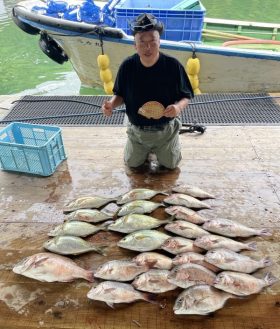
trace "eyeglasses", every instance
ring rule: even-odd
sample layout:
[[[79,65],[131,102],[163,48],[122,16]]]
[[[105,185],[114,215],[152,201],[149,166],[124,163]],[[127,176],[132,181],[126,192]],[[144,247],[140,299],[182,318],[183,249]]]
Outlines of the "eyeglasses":
[[[135,31],[135,32],[146,31],[153,28],[155,25],[152,23],[148,24],[139,26],[141,25],[135,25],[131,24],[131,29]]]

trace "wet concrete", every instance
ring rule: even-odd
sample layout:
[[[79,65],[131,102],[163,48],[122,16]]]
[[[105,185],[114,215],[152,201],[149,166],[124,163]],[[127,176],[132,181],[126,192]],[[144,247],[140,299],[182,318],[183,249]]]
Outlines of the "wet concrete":
[[[123,150],[126,138],[125,127],[64,127],[62,132],[67,158],[50,177],[42,177],[19,173],[0,171],[0,229],[1,233],[0,248],[0,328],[11,328],[132,328],[137,327],[136,321],[144,328],[185,328],[186,317],[175,317],[172,310],[177,291],[165,295],[166,306],[163,310],[157,306],[141,302],[118,309],[114,311],[103,305],[96,305],[85,297],[92,284],[80,280],[70,283],[43,283],[15,274],[11,271],[12,266],[22,258],[44,250],[42,246],[48,238],[48,232],[56,225],[64,221],[63,206],[77,197],[95,195],[110,197],[117,197],[133,188],[142,187],[165,191],[169,191],[175,184],[190,184],[202,188],[215,195],[216,199],[205,201],[213,208],[209,210],[201,210],[200,213],[210,218],[222,217],[232,219],[255,228],[270,228],[274,234],[270,237],[251,237],[245,241],[256,241],[258,249],[256,252],[243,252],[257,259],[270,255],[274,263],[269,269],[276,277],[280,278],[280,134],[279,127],[208,127],[204,135],[186,134],[181,135],[183,160],[176,170],[162,173],[136,172],[125,167],[123,163]],[[200,318],[188,318],[188,328],[244,328],[248,329],[265,328],[277,328],[279,321],[280,282],[245,301],[234,300],[212,317]],[[132,257],[135,253],[118,248],[116,244],[122,235],[110,232],[100,232],[86,240],[102,245],[107,244],[107,257],[92,253],[71,257],[81,266],[88,269],[94,269],[106,260]],[[166,216],[162,208],[154,213],[155,217],[162,218]],[[258,271],[255,276],[263,277],[268,268]],[[163,197],[158,195],[152,200],[161,201]],[[117,208],[112,204],[107,207]]]

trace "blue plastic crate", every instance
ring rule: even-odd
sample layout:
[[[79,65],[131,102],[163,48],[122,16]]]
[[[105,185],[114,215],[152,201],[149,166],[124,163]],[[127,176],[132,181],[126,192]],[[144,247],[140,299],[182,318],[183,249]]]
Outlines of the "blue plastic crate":
[[[177,0],[121,0],[115,8],[116,26],[124,31],[126,34],[131,35],[130,26],[130,22],[134,20],[139,14],[148,13],[152,14],[164,24],[164,32],[161,38],[163,39],[175,41],[190,41],[199,42],[201,41],[203,25],[205,13],[205,9],[201,3],[191,10],[173,10],[172,8],[181,2]]]
[[[0,131],[0,166],[3,170],[14,171],[46,176],[53,174],[57,167],[66,157],[60,128],[55,126],[50,126],[15,122],[10,124],[5,128]]]

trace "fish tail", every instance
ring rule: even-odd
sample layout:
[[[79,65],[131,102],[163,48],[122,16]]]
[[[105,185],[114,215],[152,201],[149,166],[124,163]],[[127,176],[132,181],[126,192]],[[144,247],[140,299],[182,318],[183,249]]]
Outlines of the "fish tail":
[[[86,272],[86,273],[84,277],[84,279],[85,279],[90,282],[94,282],[95,281],[94,276],[94,272],[89,270],[87,271]]]
[[[166,219],[161,221],[162,224],[166,223],[170,223],[174,221],[176,219],[175,215],[173,215],[171,216]]]
[[[271,272],[268,272],[265,277],[264,279],[265,283],[265,286],[269,286],[272,285],[278,281],[280,280],[274,276]]]
[[[202,197],[199,198],[201,199],[216,199],[216,197],[212,194],[208,193],[204,193],[206,194]]]
[[[247,244],[246,243],[246,247],[249,251],[250,250],[256,251],[257,250],[257,246],[256,242],[251,242]]]
[[[258,235],[263,236],[271,236],[272,234],[271,230],[267,229],[263,229],[259,230],[259,231]]]
[[[114,220],[110,220],[106,221],[100,225],[99,224],[99,229],[104,231],[108,231],[108,226],[115,222]]]
[[[268,257],[264,257],[266,258],[263,258],[260,262],[263,268],[264,267],[268,267],[272,265],[273,265],[273,264],[272,260]]]
[[[113,217],[111,218],[115,218],[114,219],[118,217],[118,213],[120,212],[121,207],[120,207],[113,213]]]
[[[201,202],[201,204],[202,208],[209,209],[213,208],[212,207],[206,203],[205,202]]]
[[[142,296],[144,300],[148,302],[153,304],[157,304],[159,303],[157,299],[157,295],[150,293],[142,293]]]
[[[95,251],[100,254],[104,256],[107,256],[104,250],[104,248],[105,250],[107,246],[103,246],[97,247],[98,246],[94,246],[93,245],[92,250]]]

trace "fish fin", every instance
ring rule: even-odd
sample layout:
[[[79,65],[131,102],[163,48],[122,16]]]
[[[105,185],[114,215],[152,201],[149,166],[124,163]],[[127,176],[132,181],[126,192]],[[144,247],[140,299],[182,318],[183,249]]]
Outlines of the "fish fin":
[[[33,263],[35,268],[39,266],[41,266],[39,265],[48,259],[50,257],[46,256],[42,258],[41,259],[36,261]]]
[[[148,266],[149,269],[155,267],[153,266],[157,263],[156,259],[155,261],[148,261],[144,263]]]
[[[110,302],[105,302],[110,308],[114,309],[114,303]]]
[[[263,258],[261,261],[260,261],[263,267],[268,267],[272,265],[273,265],[273,264],[272,260],[268,257]]]
[[[256,251],[257,250],[257,246],[256,242],[251,242],[247,244],[246,245],[249,251],[250,250]]]
[[[274,276],[271,272],[268,272],[265,277],[264,280],[266,284],[266,286],[268,286],[272,285],[278,281],[280,280]]]
[[[272,234],[271,230],[267,229],[261,229],[258,234],[258,235],[263,236],[271,236]]]

